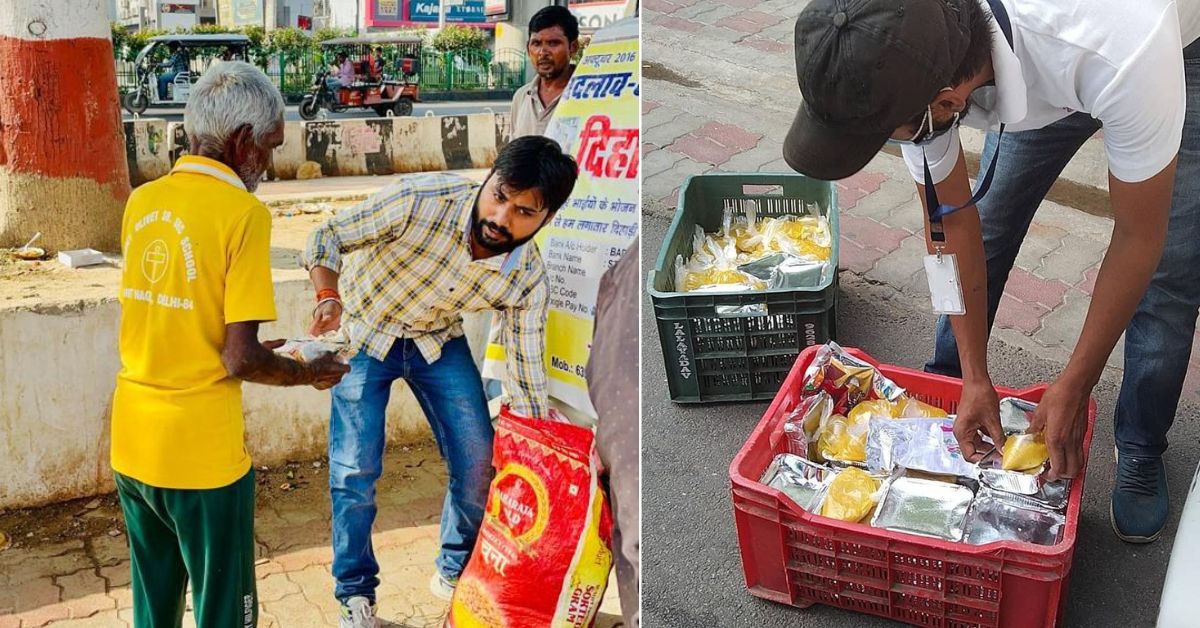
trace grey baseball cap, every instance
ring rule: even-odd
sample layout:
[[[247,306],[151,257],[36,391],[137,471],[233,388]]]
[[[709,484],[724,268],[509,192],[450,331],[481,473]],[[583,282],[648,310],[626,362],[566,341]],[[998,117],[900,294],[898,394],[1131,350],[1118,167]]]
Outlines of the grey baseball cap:
[[[797,78],[803,99],[782,148],[786,162],[796,171],[823,180],[841,179],[858,172],[870,161],[896,129],[912,121],[948,82],[965,56],[970,42],[969,19],[961,4],[978,0],[815,0],[799,14],[795,27],[795,54]]]

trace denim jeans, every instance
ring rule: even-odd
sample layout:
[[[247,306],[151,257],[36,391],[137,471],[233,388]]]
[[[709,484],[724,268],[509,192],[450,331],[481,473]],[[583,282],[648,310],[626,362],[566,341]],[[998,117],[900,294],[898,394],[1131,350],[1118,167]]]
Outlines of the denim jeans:
[[[480,528],[493,471],[491,464],[494,433],[483,392],[481,378],[464,337],[446,342],[441,357],[429,365],[411,340],[397,339],[383,362],[361,352],[350,360],[351,370],[333,390],[329,453],[333,548],[334,556],[332,571],[336,581],[335,596],[340,600],[362,595],[374,600],[380,570],[372,549],[371,532],[376,513],[375,486],[381,473],[385,438],[385,414],[393,381],[403,378],[409,385],[428,419],[442,456],[447,463],[450,477],[440,524],[440,551],[435,563],[443,576],[456,579],[465,567]]]
[[[1160,457],[1167,447],[1167,433],[1173,422],[1190,356],[1200,300],[1200,193],[1200,46],[1193,45],[1184,50],[1187,93],[1187,107],[1164,251],[1149,286],[1125,332],[1124,376],[1115,415],[1115,439],[1119,452],[1130,456]],[[1005,134],[998,142],[995,132],[987,135],[980,170],[986,169],[999,150],[999,158],[992,186],[978,205],[987,263],[988,323],[990,330],[1006,281],[1034,214],[1049,189],[1080,146],[1099,128],[1099,123],[1084,113],[1077,113],[1042,129]],[[938,320],[934,356],[925,366],[927,371],[955,376],[961,375],[956,342],[946,316]]]
[[[159,100],[163,101],[167,100],[168,85],[172,83],[179,73],[174,71],[170,71],[159,75],[157,78],[158,84],[158,92]]]

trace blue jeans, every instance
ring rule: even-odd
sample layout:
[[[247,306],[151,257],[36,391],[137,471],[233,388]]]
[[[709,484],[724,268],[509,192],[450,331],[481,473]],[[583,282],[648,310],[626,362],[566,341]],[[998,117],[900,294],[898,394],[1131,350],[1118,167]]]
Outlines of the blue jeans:
[[[1190,356],[1200,300],[1200,185],[1200,47],[1192,46],[1184,50],[1187,91],[1187,109],[1164,251],[1149,286],[1126,330],[1124,376],[1115,414],[1115,439],[1119,452],[1130,456],[1159,457],[1167,449],[1167,433],[1173,422]],[[988,133],[980,166],[983,171],[1001,149],[992,186],[978,205],[987,263],[988,323],[990,330],[1011,268],[1034,214],[1049,189],[1076,151],[1099,127],[1099,123],[1081,112],[1041,129],[1007,134],[997,143],[996,133]],[[938,320],[934,356],[925,366],[927,371],[959,377],[961,372],[955,339],[946,316]]]
[[[158,92],[159,100],[165,101],[167,98],[168,85],[172,83],[178,74],[178,72],[171,71],[159,75],[157,79],[158,81]]]
[[[333,548],[334,554],[332,572],[336,580],[335,596],[340,600],[362,595],[374,600],[380,570],[373,552],[371,532],[376,513],[375,486],[381,473],[385,439],[385,412],[394,380],[404,378],[427,416],[442,456],[447,461],[450,478],[440,524],[440,552],[435,563],[443,576],[456,579],[465,567],[480,528],[493,471],[492,466],[493,429],[484,396],[481,378],[464,337],[446,342],[440,359],[429,365],[411,340],[397,339],[383,362],[361,352],[350,360],[351,370],[333,390],[329,453]]]

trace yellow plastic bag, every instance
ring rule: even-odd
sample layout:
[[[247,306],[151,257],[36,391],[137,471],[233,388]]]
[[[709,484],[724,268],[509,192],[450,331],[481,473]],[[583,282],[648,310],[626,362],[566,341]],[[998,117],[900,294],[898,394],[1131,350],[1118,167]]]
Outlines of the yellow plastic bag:
[[[818,454],[826,460],[837,460],[847,462],[866,462],[866,449],[870,420],[874,416],[890,418],[896,418],[901,405],[882,399],[863,401],[854,406],[847,415],[832,415],[822,427],[818,439]]]
[[[858,467],[849,467],[838,474],[830,484],[820,513],[824,516],[845,521],[858,522],[870,515],[876,504],[876,494],[880,487],[880,482]]]
[[[721,286],[726,286],[730,289],[737,288],[748,288],[754,290],[765,290],[767,286],[765,282],[735,269],[710,268],[685,272],[684,291],[695,291],[707,288],[715,288]]]
[[[859,418],[857,422],[844,415],[832,415],[820,432],[818,439],[818,449],[821,457],[826,460],[837,460],[845,462],[866,462],[866,445],[869,422],[869,418],[865,419]]]
[[[1042,433],[1022,434],[1008,437],[1004,443],[1002,459],[1002,469],[1007,470],[1020,471],[1035,469],[1045,463],[1048,459],[1048,451]]]
[[[919,417],[930,418],[943,418],[949,416],[946,411],[926,403],[906,396],[897,401],[895,418],[903,417],[906,418],[915,418]]]
[[[762,231],[769,250],[784,252],[803,257],[807,257],[820,261],[828,261],[831,255],[832,239],[827,219],[811,216],[786,216],[764,222]]]

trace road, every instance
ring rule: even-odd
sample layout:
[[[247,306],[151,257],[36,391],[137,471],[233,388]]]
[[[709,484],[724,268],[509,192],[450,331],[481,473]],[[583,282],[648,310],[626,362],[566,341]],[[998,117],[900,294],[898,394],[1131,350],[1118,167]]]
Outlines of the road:
[[[437,115],[463,115],[491,111],[497,113],[508,113],[511,100],[500,101],[456,101],[419,103],[414,106],[414,116]],[[157,118],[169,121],[183,121],[183,107],[179,108],[150,108],[140,116],[144,118]],[[327,113],[328,119],[348,119],[377,117],[372,110],[356,109],[345,112],[333,114]],[[285,121],[300,121],[296,105],[290,105],[286,108]],[[134,117],[122,108],[123,120],[130,120]]]
[[[643,618],[648,627],[722,626],[764,628],[777,626],[839,628],[899,625],[888,621],[818,605],[803,611],[750,596],[745,589],[729,494],[728,465],[766,408],[767,402],[683,407],[670,402],[659,340],[649,298],[643,296],[643,476]],[[1140,547],[1119,542],[1109,526],[1108,497],[1113,481],[1112,414],[1120,381],[1108,373],[1093,393],[1100,409],[1091,450],[1064,626],[1152,626],[1157,614],[1158,598],[1182,504],[1200,452],[1200,409],[1193,403],[1181,404],[1166,457],[1173,513],[1161,540]],[[918,368],[932,347],[933,316],[896,297],[895,290],[843,272],[838,320],[839,342],[861,348],[883,361]],[[1019,387],[1049,381],[1062,366],[994,339],[989,350],[995,383]],[[643,264],[653,264],[658,252],[654,244],[663,241],[670,215],[662,205],[650,201],[643,216]]]

